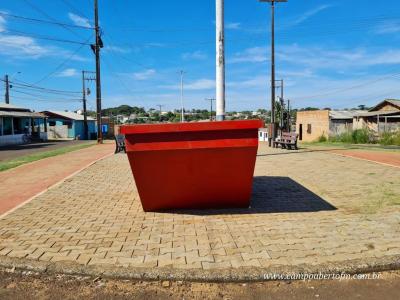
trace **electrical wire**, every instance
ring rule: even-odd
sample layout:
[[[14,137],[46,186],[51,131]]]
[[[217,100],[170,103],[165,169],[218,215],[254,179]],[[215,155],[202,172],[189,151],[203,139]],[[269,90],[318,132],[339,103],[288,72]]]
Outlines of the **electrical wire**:
[[[82,50],[85,45],[84,43],[83,45],[79,46],[74,52],[57,66],[50,72],[34,83],[35,84],[41,83],[42,82],[46,80],[55,74],[70,61]],[[90,37],[87,41],[88,41],[92,38]]]
[[[61,0],[64,4],[78,15],[81,17],[88,19],[90,19],[89,17],[74,6],[68,1],[66,0]]]
[[[41,9],[37,6],[31,3],[30,0],[23,0],[24,2],[34,10],[46,17],[48,19],[54,22],[59,23],[59,21],[54,18]],[[82,37],[70,28],[64,25],[60,24],[60,26],[76,36],[81,38]]]
[[[3,32],[7,32],[16,35],[21,36],[25,36],[32,37],[38,39],[53,41],[58,42],[75,44],[84,45],[91,45],[88,43],[86,43],[78,41],[63,39],[61,39],[49,36],[38,35],[38,34],[26,32],[18,30],[10,29],[7,28],[3,30]]]
[[[19,16],[20,15],[15,15],[3,12],[0,12],[0,14],[1,16],[13,18],[21,20],[30,22],[34,22],[50,24],[66,27],[76,28],[81,29],[87,29],[91,30],[95,29],[91,27],[77,25],[64,23],[39,19],[27,17]]]
[[[14,89],[12,91],[13,93],[17,93],[27,95],[32,97],[37,98],[40,100],[49,100],[44,98],[42,98],[43,96],[26,92]],[[56,98],[58,99],[48,99],[54,101],[64,102],[81,101],[83,100],[81,99],[76,98],[66,99],[60,99]],[[32,99],[35,100],[37,99]]]
[[[44,92],[55,93],[74,94],[81,94],[81,92],[79,91],[69,91],[65,90],[51,89],[39,86],[32,84],[19,80],[14,80],[13,83],[15,85],[24,87],[32,89],[41,90],[46,91]]]

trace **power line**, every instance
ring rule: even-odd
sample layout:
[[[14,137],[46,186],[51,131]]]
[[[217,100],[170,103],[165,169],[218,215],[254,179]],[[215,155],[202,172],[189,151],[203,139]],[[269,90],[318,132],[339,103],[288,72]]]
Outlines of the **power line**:
[[[86,44],[82,44],[68,57],[57,66],[50,72],[44,76],[39,80],[34,83],[36,84],[41,83],[56,73],[64,66],[74,57],[81,51]],[[87,43],[91,38],[91,37],[86,40]]]
[[[30,92],[38,93],[44,95],[49,95],[66,96],[76,96],[79,94],[74,93],[58,92],[43,90],[33,88],[29,87],[21,86],[13,83],[12,86],[17,89],[20,90]]]
[[[92,30],[94,28],[90,27],[77,25],[64,23],[52,21],[50,21],[39,19],[27,17],[20,16],[2,12],[0,12],[0,15],[7,17],[9,17],[26,21],[42,23],[51,24],[66,27],[76,28],[83,29],[88,29]]]
[[[18,30],[10,29],[6,28],[3,32],[6,32],[11,33],[15,35],[22,36],[27,36],[32,37],[38,39],[53,41],[58,42],[75,44],[84,45],[90,45],[89,43],[71,40],[55,38],[55,37],[39,35],[38,34],[26,32]]]
[[[340,88],[334,89],[329,92],[299,97],[295,99],[297,100],[303,100],[305,99],[316,98],[331,95],[352,90],[359,88],[376,83],[377,82],[390,78],[392,78],[396,77],[400,75],[400,73],[394,73],[396,74],[386,75],[387,76],[377,78],[371,81],[366,82],[352,86],[351,86],[344,88]]]
[[[62,0],[63,3],[78,15],[81,17],[83,17],[87,19],[91,19],[89,17],[74,6],[68,1],[66,0]]]
[[[30,93],[23,91],[13,89],[13,92],[26,95],[37,98],[41,100],[46,100],[48,99],[42,98],[43,96],[35,94]],[[55,101],[59,101],[63,102],[74,101],[82,101],[82,99],[75,98],[65,99],[58,99],[58,98],[54,100],[52,99],[50,100]]]
[[[21,88],[22,89],[26,88],[29,89],[33,89],[38,90],[37,92],[57,93],[70,94],[80,94],[80,92],[76,91],[70,91],[62,90],[50,89],[38,86],[23,82],[23,81],[18,80],[16,81],[10,81],[11,84],[15,87]],[[0,78],[0,82],[1,81],[5,82],[5,80]]]
[[[33,9],[41,14],[50,20],[54,22],[59,23],[59,21],[54,18],[35,5],[30,2],[29,0],[23,0],[25,3]],[[64,25],[59,25],[71,33],[78,37],[82,37],[70,28]]]

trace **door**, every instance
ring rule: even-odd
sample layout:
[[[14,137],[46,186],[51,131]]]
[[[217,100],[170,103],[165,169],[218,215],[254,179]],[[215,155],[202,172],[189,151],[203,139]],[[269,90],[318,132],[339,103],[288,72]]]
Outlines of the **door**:
[[[299,124],[299,139],[301,142],[303,133],[303,128],[302,124]]]

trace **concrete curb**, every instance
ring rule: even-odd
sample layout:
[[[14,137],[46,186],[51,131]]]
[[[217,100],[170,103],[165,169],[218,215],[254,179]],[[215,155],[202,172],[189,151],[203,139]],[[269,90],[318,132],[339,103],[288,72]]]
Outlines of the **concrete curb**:
[[[336,263],[329,263],[317,265],[301,265],[295,266],[273,265],[267,268],[258,268],[246,267],[235,269],[202,270],[196,269],[177,269],[165,267],[145,268],[98,265],[86,266],[71,262],[58,262],[54,263],[25,259],[0,256],[0,268],[5,269],[15,269],[15,271],[30,271],[50,275],[63,274],[67,275],[97,277],[113,279],[124,279],[150,281],[167,280],[176,281],[207,282],[256,282],[276,280],[278,279],[266,278],[266,274],[281,274],[293,276],[304,274],[363,274],[367,273],[400,270],[400,255],[382,257],[381,258],[361,259],[352,260]]]

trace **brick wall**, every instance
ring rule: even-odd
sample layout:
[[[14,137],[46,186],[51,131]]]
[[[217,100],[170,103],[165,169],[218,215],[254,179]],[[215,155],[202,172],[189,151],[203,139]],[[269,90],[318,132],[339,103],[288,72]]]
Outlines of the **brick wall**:
[[[296,132],[299,136],[299,140],[306,142],[311,142],[317,140],[320,136],[325,135],[327,138],[329,135],[329,110],[319,110],[317,111],[311,111],[297,112]]]

